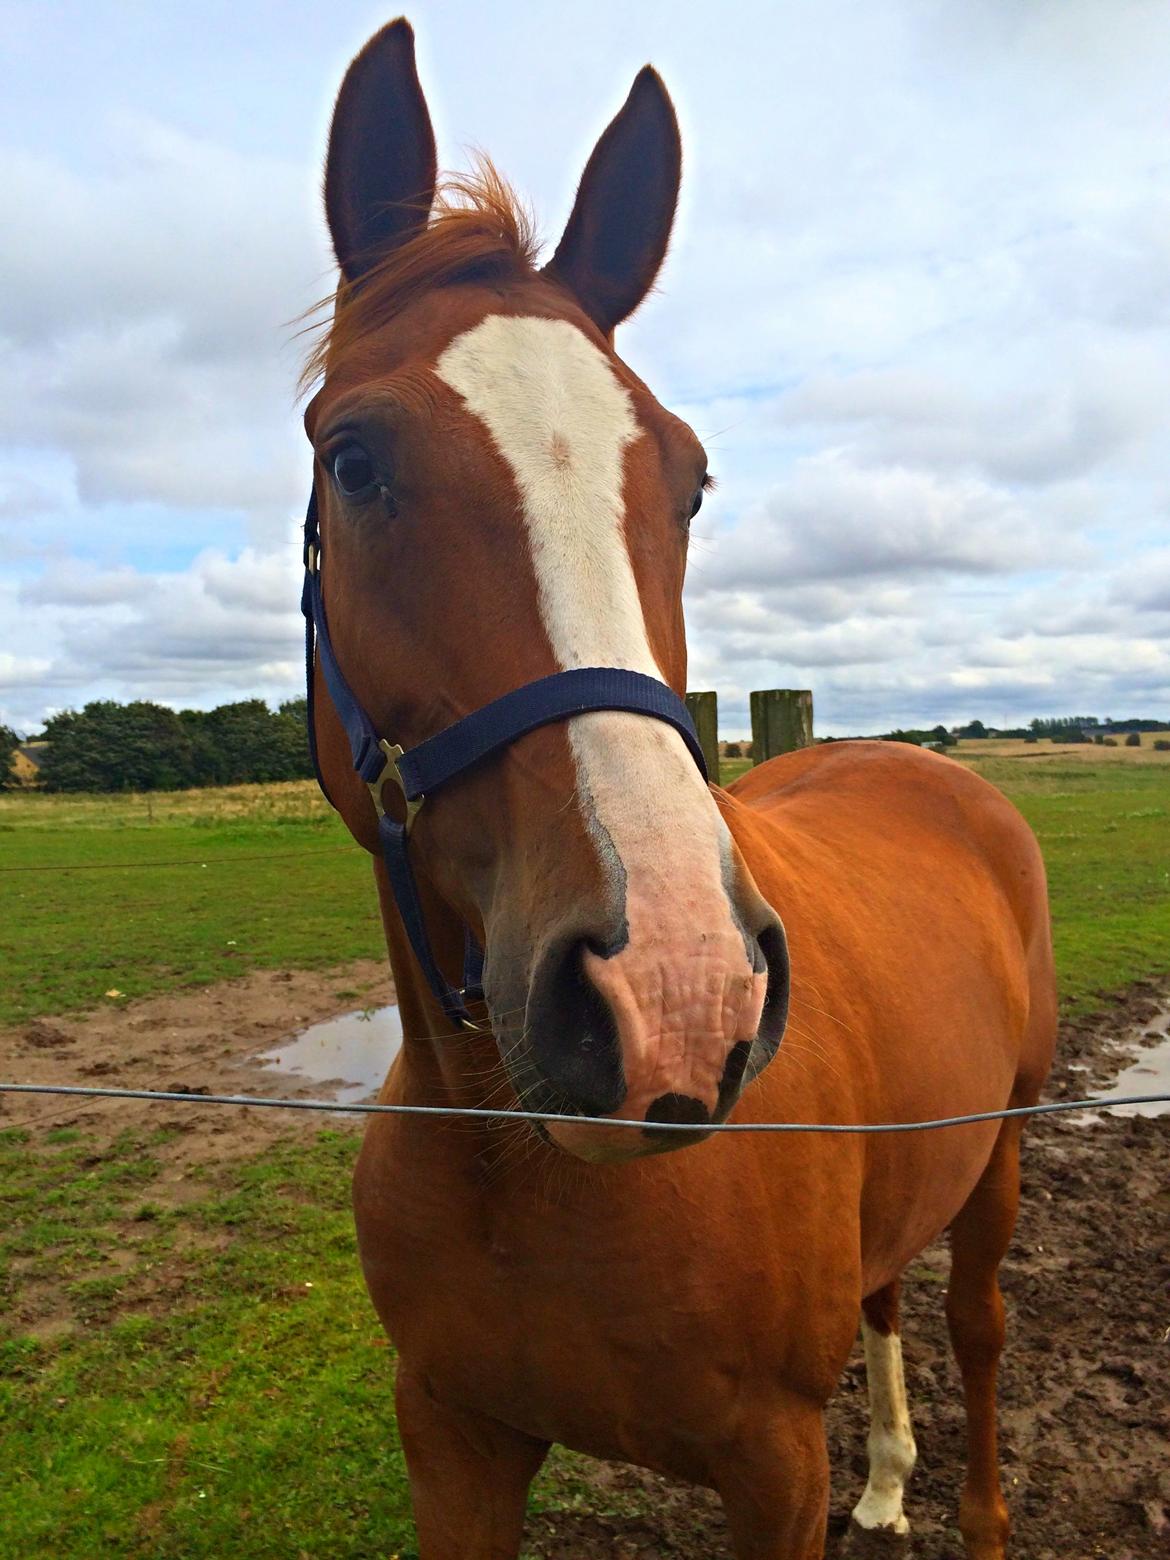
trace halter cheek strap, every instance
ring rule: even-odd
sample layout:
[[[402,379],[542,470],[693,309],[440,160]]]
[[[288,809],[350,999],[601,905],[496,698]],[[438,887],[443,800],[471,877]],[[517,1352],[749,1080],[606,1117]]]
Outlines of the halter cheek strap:
[[[319,785],[330,804],[317,753],[314,713],[314,667],[319,661],[330,698],[346,732],[355,771],[368,786],[378,820],[379,843],[396,903],[413,952],[431,989],[449,1020],[476,1029],[465,1004],[482,998],[483,953],[467,930],[462,987],[453,988],[439,969],[430,944],[408,850],[411,827],[425,799],[465,771],[495,755],[532,730],[589,712],[615,709],[664,721],[681,735],[705,780],[708,774],[697,734],[684,701],[660,680],[623,668],[577,668],[561,671],[514,689],[408,750],[381,738],[344,678],[331,645],[321,582],[321,548],[315,488],[308,503],[304,536],[305,577],[301,603],[306,625],[306,672],[310,753]],[[385,812],[381,787],[390,780],[400,787],[407,805],[402,824]]]

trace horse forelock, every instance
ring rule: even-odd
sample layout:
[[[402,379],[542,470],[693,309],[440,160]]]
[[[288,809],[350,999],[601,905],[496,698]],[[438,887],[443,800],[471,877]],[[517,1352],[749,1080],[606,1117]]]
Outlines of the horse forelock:
[[[533,217],[514,190],[487,158],[480,158],[473,173],[447,176],[440,183],[426,221],[409,237],[388,251],[353,284],[341,279],[337,288],[309,309],[306,331],[316,334],[301,375],[300,388],[305,394],[345,353],[382,328],[426,292],[463,283],[534,280],[537,275],[535,262],[540,246]]]

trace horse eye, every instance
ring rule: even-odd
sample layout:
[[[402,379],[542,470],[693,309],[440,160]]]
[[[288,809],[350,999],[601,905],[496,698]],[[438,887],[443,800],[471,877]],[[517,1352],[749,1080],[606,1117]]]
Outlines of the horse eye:
[[[372,459],[361,446],[351,442],[338,450],[333,459],[333,476],[339,490],[346,498],[356,498],[365,494],[375,485],[375,473]]]
[[[688,518],[693,520],[700,510],[702,506],[704,493],[703,487],[701,485],[696,491],[692,503]]]

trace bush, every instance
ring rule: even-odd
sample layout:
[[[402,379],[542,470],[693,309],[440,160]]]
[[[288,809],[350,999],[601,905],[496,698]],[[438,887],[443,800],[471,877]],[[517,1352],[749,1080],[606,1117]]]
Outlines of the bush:
[[[1162,752],[1170,751],[1170,740],[1160,738],[1155,740],[1153,743],[1154,750]]]
[[[0,790],[10,783],[12,762],[19,743],[19,739],[14,729],[0,723]]]
[[[183,711],[179,717],[190,739],[192,782],[197,785],[222,785],[306,778],[312,774],[307,742],[307,720],[304,699],[288,701],[274,714],[260,698],[223,705],[209,712]]]
[[[1026,735],[1024,739],[1026,743],[1033,744],[1037,743],[1039,739],[1037,733],[1034,731],[1030,731]]]
[[[743,756],[740,744],[735,741],[724,743],[723,756],[730,758],[739,758]]]
[[[59,713],[46,723],[47,746],[38,777],[49,791],[142,791],[308,778],[312,773],[307,741],[306,707],[304,698],[286,702],[275,713],[259,698],[225,705],[211,711],[176,711],[144,700],[121,704],[111,701],[93,701],[82,710]]]
[[[40,779],[47,791],[115,791],[183,788],[192,782],[190,741],[175,711],[148,701],[134,701],[124,705],[111,701],[92,701],[79,712],[65,711],[50,718],[44,726],[48,744],[40,770]]]
[[[1125,746],[1130,747],[1140,747],[1142,744],[1141,734],[1136,731],[1129,732],[1125,739]]]
[[[1103,746],[1108,747],[1116,748],[1118,745],[1117,739],[1109,736],[1103,737]]]

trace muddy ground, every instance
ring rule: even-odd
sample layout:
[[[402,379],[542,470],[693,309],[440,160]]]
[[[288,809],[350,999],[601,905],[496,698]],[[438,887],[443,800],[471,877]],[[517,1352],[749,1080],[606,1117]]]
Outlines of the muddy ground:
[[[1010,1327],[1001,1387],[1003,1475],[1014,1523],[1016,1560],[1152,1560],[1170,1555],[1170,1119],[1057,1118],[1036,1123],[1025,1140],[1024,1199],[1017,1237],[1002,1274]],[[250,1060],[297,1028],[340,1012],[393,1000],[385,967],[371,961],[327,974],[258,972],[231,984],[0,1030],[0,1076],[29,1082],[71,1080],[211,1092],[307,1093]],[[907,1275],[903,1324],[908,1385],[920,1456],[908,1497],[915,1560],[959,1560],[961,1549],[954,1523],[962,1458],[962,1416],[956,1371],[947,1348],[943,1313],[947,1260],[943,1244],[929,1249]],[[726,1560],[725,1530],[714,1498],[627,1468],[598,1464],[595,1480],[600,1511],[611,1505],[615,1487],[644,1492],[647,1518],[537,1517],[530,1523],[529,1553],[560,1560]],[[0,1097],[0,1125],[79,1123],[110,1136],[146,1119],[184,1129],[162,1152],[177,1198],[188,1166],[255,1154],[277,1138],[318,1129],[320,1117],[259,1109],[228,1111],[198,1104],[86,1103]],[[1049,1098],[1076,1097],[1106,1085],[1137,1047],[1159,1004],[1159,992],[1139,988],[1105,1020],[1065,1027]],[[849,1364],[829,1417],[834,1484],[830,1554],[864,1481],[865,1382],[859,1355]],[[709,1535],[696,1550],[696,1526]]]

